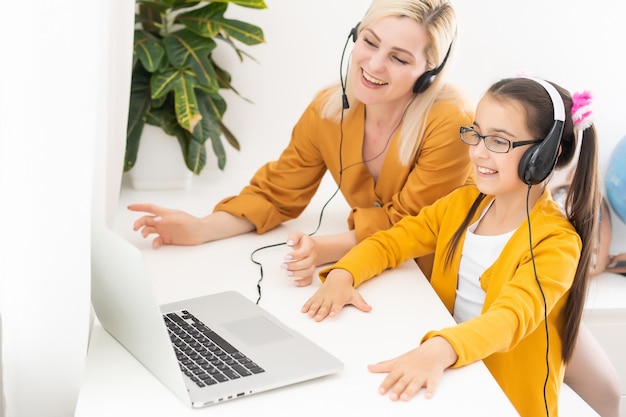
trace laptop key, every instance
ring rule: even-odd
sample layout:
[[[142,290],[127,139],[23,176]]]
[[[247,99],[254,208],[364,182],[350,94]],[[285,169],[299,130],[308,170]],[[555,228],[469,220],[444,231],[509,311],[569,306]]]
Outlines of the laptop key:
[[[168,333],[173,343],[178,360],[182,370],[187,375],[200,387],[243,377],[263,372],[264,370],[229,343],[211,330],[187,311],[183,311],[183,317],[179,316],[175,313],[165,314],[164,319],[168,328]]]

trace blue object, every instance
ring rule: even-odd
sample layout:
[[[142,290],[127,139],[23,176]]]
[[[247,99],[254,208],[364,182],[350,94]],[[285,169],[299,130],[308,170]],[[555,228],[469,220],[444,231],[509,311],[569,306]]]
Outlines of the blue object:
[[[609,203],[622,222],[626,223],[626,136],[621,139],[613,150],[610,157],[605,180],[607,196]]]

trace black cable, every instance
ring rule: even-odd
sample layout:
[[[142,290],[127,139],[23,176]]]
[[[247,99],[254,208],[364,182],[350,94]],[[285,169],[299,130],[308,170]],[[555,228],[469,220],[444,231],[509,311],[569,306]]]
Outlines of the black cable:
[[[345,110],[349,108],[349,105],[346,94],[347,76],[349,65],[346,69],[345,80],[343,73],[343,63],[348,43],[352,36],[352,30],[345,41],[340,61],[340,79],[342,91],[342,106],[340,118],[339,135],[340,133],[339,150],[339,179],[337,188],[322,207],[317,226],[314,231],[307,235],[312,236],[320,229],[324,211],[327,206],[341,188],[344,168],[343,170],[342,148],[343,140],[343,122]],[[258,251],[274,247],[285,245],[287,242],[282,242],[261,247],[256,249],[251,253],[250,258],[252,262],[259,266],[260,272],[260,277],[257,283],[257,290],[258,296],[256,304],[259,304],[262,294],[261,284],[263,280],[264,276],[263,268],[262,264],[254,259],[254,256]]]
[[[343,165],[343,143],[344,137],[343,130],[344,112],[349,108],[349,104],[346,93],[349,67],[349,61],[346,66],[345,77],[343,71],[345,54],[348,43],[353,34],[351,31],[344,45],[340,61],[340,79],[342,91],[342,107],[340,115],[339,130],[339,176],[338,185],[336,189],[330,197],[324,204],[321,209],[317,226],[314,231],[307,235],[312,236],[320,230],[324,211],[333,198],[334,198],[341,188],[344,171],[352,167],[373,161],[385,153],[390,143],[391,139],[401,124],[409,107],[415,96],[413,96],[405,108],[401,118],[389,136],[382,150],[377,154],[369,159],[353,163],[344,168]],[[257,248],[251,253],[250,258],[252,262],[259,266],[260,272],[260,277],[257,283],[257,289],[258,297],[256,303],[259,304],[262,294],[261,285],[264,275],[262,264],[254,259],[254,255],[261,250],[286,245],[286,241]]]
[[[536,265],[534,256],[532,240],[532,233],[530,219],[529,199],[532,185],[529,183],[526,201],[526,210],[528,226],[529,240],[530,251],[533,268],[536,281],[543,299],[544,309],[544,322],[546,337],[546,377],[544,382],[543,391],[544,404],[546,412],[546,416],[549,417],[549,409],[547,401],[547,386],[550,374],[549,357],[549,338],[547,314],[547,303],[545,295],[538,277]]]

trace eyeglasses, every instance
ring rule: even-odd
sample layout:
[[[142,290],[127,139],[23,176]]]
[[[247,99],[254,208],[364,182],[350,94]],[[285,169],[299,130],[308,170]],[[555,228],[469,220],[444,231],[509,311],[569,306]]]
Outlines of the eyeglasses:
[[[463,142],[469,145],[475,146],[479,144],[481,139],[483,140],[487,149],[495,153],[507,153],[511,150],[517,147],[526,145],[535,144],[541,142],[542,140],[521,141],[513,142],[507,139],[493,135],[481,135],[475,131],[473,127],[460,127],[460,137]]]

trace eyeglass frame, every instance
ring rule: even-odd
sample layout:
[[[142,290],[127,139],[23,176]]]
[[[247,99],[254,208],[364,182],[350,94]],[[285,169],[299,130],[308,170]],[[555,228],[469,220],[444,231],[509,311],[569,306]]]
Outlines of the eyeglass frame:
[[[484,142],[486,149],[492,152],[502,154],[510,152],[514,148],[526,145],[535,144],[539,143],[543,141],[542,139],[533,140],[519,141],[514,142],[508,139],[495,135],[482,135],[477,132],[473,127],[461,126],[460,129],[460,137],[462,142],[467,144],[470,146],[477,146],[480,142],[481,139]],[[508,149],[505,151],[497,151],[490,148],[487,144],[486,137],[494,137],[499,139],[508,143]],[[478,142],[474,143],[468,143],[463,137],[464,133],[472,131],[478,138]]]

